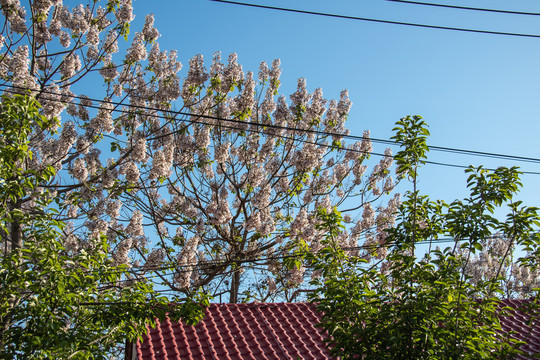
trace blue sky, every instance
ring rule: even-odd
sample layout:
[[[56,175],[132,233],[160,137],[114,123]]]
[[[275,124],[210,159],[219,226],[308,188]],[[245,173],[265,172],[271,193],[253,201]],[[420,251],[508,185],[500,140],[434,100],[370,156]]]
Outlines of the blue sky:
[[[192,56],[200,52],[209,63],[214,52],[221,51],[225,60],[230,52],[237,52],[244,71],[257,71],[260,60],[270,62],[275,58],[281,59],[283,71],[281,93],[288,95],[295,91],[297,78],[306,77],[309,91],[321,86],[326,98],[338,98],[341,89],[348,89],[353,103],[348,124],[352,134],[360,135],[368,128],[374,138],[389,139],[394,124],[399,118],[409,114],[421,114],[431,127],[430,144],[441,146],[540,158],[538,99],[540,95],[540,38],[511,37],[419,28],[306,15],[232,5],[203,0],[134,0],[135,28],[140,28],[146,13],[154,13],[157,27],[162,35],[159,40],[161,49],[176,49],[185,68]],[[244,0],[250,3],[362,17],[445,26],[520,33],[540,34],[540,16],[509,15],[437,8],[399,3],[383,0]],[[423,169],[419,185],[426,194],[449,201],[466,195],[465,176],[462,169],[430,165]],[[540,164],[521,163],[444,153],[432,152],[429,160],[464,165],[474,164],[489,167],[519,165],[523,170],[540,172]],[[462,0],[445,2],[457,5],[521,11],[540,12],[540,3],[533,1]],[[523,176],[524,188],[520,197],[527,205],[540,205],[539,175]],[[379,145],[374,149],[383,152]]]

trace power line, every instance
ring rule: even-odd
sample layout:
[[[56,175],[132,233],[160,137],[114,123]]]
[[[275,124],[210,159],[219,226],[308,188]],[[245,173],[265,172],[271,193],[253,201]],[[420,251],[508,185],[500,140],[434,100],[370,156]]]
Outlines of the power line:
[[[196,270],[211,270],[220,267],[226,268],[232,264],[252,264],[251,266],[245,265],[240,265],[244,268],[249,269],[254,267],[255,263],[262,261],[282,260],[289,258],[299,258],[304,254],[288,254],[276,256],[271,256],[264,258],[250,258],[235,260],[230,260],[220,261],[210,260],[181,265],[175,264],[152,267],[146,269],[142,269],[143,272],[149,272],[151,273],[140,277],[134,272],[131,273],[137,278],[120,280],[114,282],[102,283],[101,286],[111,285],[139,281],[144,279],[148,280],[159,277],[166,277],[178,274],[185,273]],[[365,245],[349,247],[340,247],[344,251],[358,251],[362,250],[373,251],[385,247],[397,246],[398,242],[389,242],[370,245]],[[434,245],[446,243],[453,243],[471,240],[468,238],[461,239],[449,238],[438,238],[440,239],[424,240],[416,242],[415,245],[425,245],[430,244]],[[174,270],[174,271],[159,275],[152,275],[150,274],[164,270]],[[321,251],[312,252],[316,255]],[[487,238],[493,238],[492,236]]]
[[[421,2],[417,1],[399,0],[386,0],[388,1],[408,4],[423,5],[437,7],[468,10],[487,12],[500,13],[506,14],[525,15],[540,16],[540,13],[504,10],[470,7],[453,5],[441,4]]]
[[[139,281],[145,279],[147,280],[158,277],[165,277],[195,270],[210,270],[219,267],[227,267],[233,264],[246,264],[264,261],[281,260],[289,258],[297,258],[303,256],[300,252],[293,254],[287,254],[262,258],[257,257],[233,260],[224,260],[220,261],[212,260],[201,261],[180,265],[176,264],[147,267],[143,265],[141,266],[134,266],[131,268],[139,268],[140,270],[131,271],[127,270],[111,270],[109,271],[91,270],[84,271],[84,273],[110,274],[121,273],[128,273],[135,276],[135,278],[123,279],[115,281],[103,282],[99,284],[102,287],[124,283]],[[390,247],[400,244],[397,242],[386,242],[377,244],[340,247],[342,251],[376,250],[385,247]],[[471,240],[468,238],[458,239],[449,237],[417,241],[414,245],[453,243]],[[159,275],[150,275],[153,273],[163,270],[173,270],[175,271]],[[138,271],[148,274],[144,276],[139,276]],[[241,265],[245,268],[253,268],[253,265],[249,266]],[[321,250],[311,253],[317,255]],[[490,236],[486,238],[493,238],[496,236]]]
[[[134,272],[131,273],[137,277],[135,278],[102,283],[101,286],[112,285],[122,283],[138,281],[145,279],[147,280],[158,277],[166,277],[191,271],[198,270],[209,270],[221,267],[226,268],[232,264],[245,264],[254,263],[250,266],[242,265],[243,268],[254,268],[255,263],[263,261],[282,260],[288,258],[298,258],[304,254],[297,253],[295,254],[287,254],[276,256],[271,256],[264,258],[248,258],[244,259],[219,261],[213,260],[202,261],[180,265],[176,264],[156,266],[144,269],[144,266],[140,266],[142,272],[151,272],[144,276],[139,276]],[[377,244],[346,247],[339,248],[344,251],[349,251],[362,250],[373,251],[385,247],[391,247],[399,244],[397,241]],[[446,237],[437,239],[425,240],[415,242],[415,245],[435,245],[445,243],[453,243],[465,241],[470,241],[470,238],[459,239]],[[151,275],[152,273],[164,270],[174,270],[174,271],[159,275]],[[311,253],[317,255],[321,250]],[[489,236],[486,238],[495,238],[495,236]]]
[[[191,113],[179,111],[169,111],[173,114],[227,122],[235,124],[249,125],[264,128],[268,128],[298,132],[303,133],[311,133],[316,135],[331,136],[353,140],[362,140],[367,139],[363,136],[342,134],[317,130],[293,128],[279,125],[271,124],[253,123],[245,120],[229,119],[215,116]],[[436,146],[428,146],[431,150],[483,157],[488,157],[500,159],[536,163],[540,163],[540,158],[536,158],[501,154],[455,148]],[[163,111],[163,109],[152,107],[128,104],[80,96],[74,95],[70,95],[71,98],[90,100],[98,103],[146,110]],[[365,152],[355,149],[326,144],[320,144],[306,140],[298,139],[298,141],[305,143],[309,143],[345,151],[350,151],[364,154]],[[275,134],[270,134],[260,129],[255,130],[251,129],[238,128],[221,124],[220,126],[233,130],[250,131],[278,137],[286,139],[292,139],[286,136]],[[436,165],[466,169],[470,167],[466,165],[453,164],[426,160],[426,164]],[[398,144],[391,140],[371,138],[367,138],[372,142],[396,146]],[[9,90],[11,88],[26,90],[31,90],[33,89],[0,84],[0,87],[6,87],[5,91],[17,94],[17,91]],[[44,90],[39,90],[42,93],[61,96],[62,94]],[[215,125],[201,121],[190,120],[188,122],[206,125]],[[526,171],[522,171],[523,174],[532,175],[540,175],[540,172]],[[158,118],[165,119],[164,115],[150,114],[146,115]],[[369,154],[377,156],[387,157],[389,155],[371,152]],[[120,109],[112,109],[111,111],[119,112],[129,114],[128,111]],[[97,105],[86,105],[87,108],[100,109]],[[72,104],[67,100],[53,100],[55,101]],[[186,122],[189,120],[181,119],[177,120]],[[495,169],[486,168],[486,170],[494,171]]]
[[[502,159],[507,160],[513,160],[525,162],[531,162],[536,163],[540,162],[539,158],[526,157],[510,155],[494,153],[478,151],[462,149],[446,147],[436,146],[429,146],[430,150],[434,150],[444,152],[455,153],[474,156],[487,157]]]
[[[248,258],[231,260],[207,260],[184,264],[150,266],[143,265],[131,266],[129,270],[116,270],[102,271],[93,269],[89,269],[82,272],[87,273],[112,274],[117,274],[128,273],[137,276],[137,273],[145,273],[163,270],[176,269],[175,273],[182,272],[179,268],[185,269],[182,271],[191,271],[197,269],[212,269],[218,267],[228,266],[234,263],[238,264],[247,263],[255,263],[264,261],[281,260],[288,258],[293,258],[301,256],[301,254],[284,254],[273,256]],[[377,244],[342,247],[341,249],[346,251],[363,250],[375,250],[383,247],[387,247],[397,245],[397,242],[386,242]],[[416,244],[435,243],[441,243],[459,241],[465,241],[469,239],[440,238],[438,239],[417,241]],[[128,279],[124,280],[120,280],[120,282],[127,282],[136,280],[138,279]],[[148,278],[159,277],[157,275],[139,278]],[[116,282],[106,282],[105,284],[111,284]],[[319,251],[312,253],[316,255]],[[172,275],[172,272],[165,275]],[[359,236],[358,240],[363,240]],[[280,233],[272,233],[275,235]]]
[[[295,139],[283,135],[274,134],[270,134],[258,128],[272,128],[297,132],[310,133],[327,136],[335,136],[343,138],[360,140],[365,138],[362,136],[346,135],[342,134],[306,129],[301,129],[269,124],[252,123],[244,120],[228,119],[209,115],[195,114],[178,111],[169,111],[177,115],[182,115],[200,118],[246,125],[255,125],[258,130],[239,128],[220,124],[221,127],[234,130],[255,132],[267,135],[271,135],[285,139]],[[504,159],[505,155],[489,153],[477,152],[466,150],[438,147],[430,147],[436,150],[461,153],[471,153],[470,155],[482,156],[479,154],[486,154],[485,157],[492,157]],[[149,110],[162,111],[162,109],[128,104],[85,97],[84,99],[94,101],[100,103],[105,103],[119,106],[123,106]],[[362,154],[366,153],[360,150],[337,146],[332,144],[322,144],[307,140],[301,139],[296,139],[298,142],[308,143],[339,150],[356,152]],[[426,164],[436,165],[464,169],[470,168],[466,165],[453,164],[426,160]],[[510,159],[531,162],[540,162],[540,159],[529,158],[507,155],[506,161]],[[394,141],[370,138],[369,140],[390,145],[397,145]],[[526,171],[521,171],[522,174],[533,175],[540,175],[540,172]],[[192,123],[207,125],[215,125],[210,123],[201,121],[189,120]],[[392,157],[389,155],[371,152],[368,154],[384,157]],[[118,109],[112,109],[111,111],[119,112],[129,114],[129,111]],[[155,114],[146,114],[150,116],[163,119],[166,117]],[[85,105],[90,108],[101,109],[96,105]],[[61,94],[42,90],[42,92],[57,95]],[[67,100],[54,100],[65,103],[72,103]],[[188,120],[182,119],[177,120],[188,123]],[[489,168],[484,169],[495,172],[495,169]],[[16,91],[5,90],[6,92],[17,93]],[[71,97],[81,99],[79,96],[74,95]]]
[[[377,19],[360,17],[326,13],[303,10],[269,6],[247,3],[225,0],[209,0],[211,1],[229,4],[245,6],[266,9],[283,11],[297,13],[330,17],[371,22],[397,25],[410,26],[415,27],[435,29],[456,31],[486,34],[522,37],[535,38],[540,38],[540,35],[533,34],[517,33],[504,32],[474,29],[451,27],[414,23]]]
[[[231,260],[223,260],[219,261],[215,260],[208,260],[180,265],[176,264],[164,265],[149,267],[141,266],[139,271],[142,273],[150,273],[166,270],[170,270],[174,269],[174,272],[170,272],[162,275],[163,276],[169,276],[181,273],[184,273],[195,270],[210,270],[222,267],[226,268],[233,264],[255,264],[259,262],[283,260],[290,258],[297,258],[302,256],[302,254],[283,254],[285,255],[270,256],[263,258],[250,258]],[[380,248],[395,245],[398,243],[390,243],[357,246],[353,247],[346,247],[340,248],[345,251],[366,250],[376,250]],[[160,277],[160,275],[155,275],[137,276],[137,273],[133,272],[131,273],[137,277],[133,279],[127,279],[115,281],[116,282],[102,283],[101,285],[113,284],[125,282],[130,282],[145,279]],[[432,240],[432,243],[440,243],[457,241],[458,240],[444,238],[446,239],[443,239]],[[429,241],[422,241],[415,243],[418,244],[429,243]],[[251,266],[242,265],[242,267],[248,268]],[[320,253],[317,251],[312,254]]]
[[[180,115],[196,117],[207,119],[246,125],[255,125],[268,128],[298,132],[309,133],[317,135],[331,136],[360,141],[366,139],[364,136],[354,135],[348,135],[326,131],[294,128],[272,124],[261,124],[249,122],[244,120],[230,119],[209,115],[197,114],[179,111],[169,111],[176,115]],[[536,158],[512,155],[471,150],[431,145],[429,145],[430,150],[475,156],[496,158],[504,160],[512,160],[525,162],[540,163],[540,158]],[[72,97],[80,100],[83,99],[103,104],[109,104],[117,106],[124,106],[137,109],[159,111],[163,111],[163,109],[152,107],[128,104],[81,96],[73,95]],[[398,145],[395,141],[384,139],[369,137],[371,142],[394,146]],[[32,90],[29,88],[18,87],[0,84],[0,87],[12,88],[24,90]],[[63,94],[45,90],[40,90],[40,92],[52,95],[62,96]],[[54,100],[59,102],[68,103],[72,103],[66,100]],[[114,109],[113,111],[126,113],[125,111],[118,109]],[[162,119],[165,117],[158,115],[150,115]],[[99,107],[88,105],[86,106],[92,108],[99,109]],[[16,91],[4,90],[13,93],[17,93]],[[196,124],[202,122],[192,121]],[[201,124],[211,125],[206,122]]]
[[[201,261],[180,265],[177,264],[163,265],[151,267],[140,266],[140,273],[157,272],[163,270],[170,270],[174,269],[175,271],[162,275],[167,276],[196,270],[209,270],[221,267],[227,267],[233,264],[247,264],[268,261],[282,260],[290,258],[300,258],[302,254],[296,254],[287,254],[274,256],[270,256],[263,258],[249,258],[233,260],[221,260],[223,261],[209,260]],[[364,250],[371,251],[386,247],[390,247],[398,244],[398,242],[387,242],[378,244],[347,247],[341,247],[341,250],[348,251],[357,251]],[[437,244],[448,243],[452,243],[464,241],[469,241],[470,239],[441,238],[430,240],[424,240],[416,242],[415,245]],[[158,277],[160,275],[148,275],[146,276],[140,276],[134,279],[127,279],[109,283],[111,284],[121,282],[126,282],[135,281],[139,279],[148,279]],[[321,250],[311,253],[317,255]],[[135,272],[130,273],[137,276]],[[248,268],[249,266],[242,266]]]

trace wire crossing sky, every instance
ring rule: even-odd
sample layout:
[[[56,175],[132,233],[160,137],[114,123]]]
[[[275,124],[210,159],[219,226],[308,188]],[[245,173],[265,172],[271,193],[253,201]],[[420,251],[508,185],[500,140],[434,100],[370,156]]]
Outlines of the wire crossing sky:
[[[440,151],[475,156],[496,158],[508,160],[513,160],[523,162],[540,163],[540,158],[536,158],[486,152],[430,145],[430,150]],[[364,139],[364,136],[351,134],[347,135],[343,135],[335,133],[303,129],[298,129],[270,124],[261,124],[260,132],[264,134],[264,128],[282,129],[297,132],[311,133],[328,136],[337,136],[341,138],[360,141]],[[159,109],[146,106],[144,107],[121,102],[105,101],[99,99],[84,97],[84,99],[90,100],[99,104],[106,103],[116,106],[114,112],[128,112],[118,108],[119,106],[137,108],[141,108],[159,111]],[[195,116],[200,119],[206,119],[219,120],[226,124],[245,124],[250,122],[248,121],[199,114]],[[0,84],[0,87],[9,93],[17,94],[17,90],[32,90],[28,88],[14,87]],[[397,144],[392,140],[374,138],[370,137],[371,142],[379,143],[392,146]],[[172,111],[175,115],[188,116],[194,116],[190,113],[179,111]],[[40,92],[52,95],[63,95],[60,93],[43,90]],[[191,120],[182,120],[188,123],[204,123],[203,121],[189,119]],[[99,109],[99,106],[93,105],[87,105],[88,108]],[[72,99],[82,100],[83,97],[74,95]],[[76,103],[65,100],[64,103]],[[165,117],[156,115],[156,117],[164,118]],[[374,154],[377,155],[386,156],[381,154]],[[342,150],[348,150],[346,147]],[[447,164],[439,164],[442,165],[449,165]],[[349,150],[354,151],[354,149]]]
[[[421,5],[428,6],[439,7],[451,9],[456,9],[478,11],[489,12],[506,14],[521,15],[539,16],[540,13],[532,12],[527,12],[506,10],[494,9],[482,8],[462,6],[442,4],[425,2],[414,1],[402,0],[386,0],[388,1],[397,2],[407,4]]]
[[[432,29],[456,31],[468,32],[485,34],[496,35],[512,36],[536,38],[540,38],[540,35],[534,34],[517,33],[485,30],[434,25],[415,23],[377,19],[346,15],[318,12],[306,10],[295,9],[247,3],[225,0],[209,0],[211,1],[234,5],[238,5],[270,10],[275,10],[291,12],[310,15],[314,15],[338,18],[343,19],[364,21],[395,25],[411,26],[416,27]]]
[[[217,120],[221,121],[220,126],[227,129],[237,130],[241,128],[234,126],[247,123],[253,125],[247,121],[199,114],[194,116],[190,113],[179,111],[171,111],[174,115],[171,119],[178,116],[183,116],[189,118],[177,118],[177,120],[185,122],[187,127],[191,124],[210,124],[204,120]],[[540,163],[540,158],[535,158],[523,157],[511,155],[499,154],[437,146],[430,146],[430,150],[449,152],[464,155],[470,155],[488,158],[496,158],[521,162]],[[251,132],[255,131],[262,134],[266,134],[266,129],[270,128],[288,130],[292,133],[296,132],[313,133],[324,136],[337,136],[341,138],[361,141],[365,137],[358,135],[344,135],[328,132],[301,129],[297,129],[269,124],[261,124],[260,128],[250,129],[246,130]],[[84,99],[99,103],[106,103],[114,105],[113,112],[129,114],[130,112],[119,107],[130,107],[141,108],[143,107],[119,102],[107,101],[86,97]],[[462,169],[467,169],[469,166],[461,164],[438,162],[426,160],[425,164],[444,166]],[[336,149],[343,151],[351,151],[363,154],[362,151],[344,146],[338,146],[329,144],[325,147]],[[370,138],[371,142],[385,144],[391,146],[396,146],[397,144],[391,140],[387,140],[374,138]],[[525,175],[540,175],[540,172],[530,171],[521,171]],[[16,94],[17,92],[6,86],[0,86],[4,87],[4,91]],[[370,155],[384,157],[388,155],[371,151]],[[101,106],[93,105],[86,105],[87,108],[98,110]],[[61,95],[61,94],[48,91],[41,92],[53,95]],[[143,108],[158,111],[159,109],[146,106]],[[317,143],[304,140],[299,142],[316,144]],[[285,139],[289,138],[288,136],[274,135]],[[78,96],[73,96],[74,99],[82,100],[82,98]],[[166,118],[163,116],[155,115],[156,118]],[[71,101],[63,101],[67,104]],[[496,169],[494,169],[486,168],[492,171]],[[31,90],[27,88],[23,90]]]

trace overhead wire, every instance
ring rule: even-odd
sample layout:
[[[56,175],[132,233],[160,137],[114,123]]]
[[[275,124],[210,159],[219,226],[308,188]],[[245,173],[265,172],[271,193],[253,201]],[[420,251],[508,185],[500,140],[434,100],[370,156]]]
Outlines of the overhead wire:
[[[167,110],[177,115],[182,115],[196,117],[233,123],[260,126],[273,129],[307,133],[318,135],[331,136],[353,140],[365,140],[364,136],[357,135],[343,134],[317,130],[293,128],[286,126],[271,124],[253,123],[248,121],[242,120],[224,118],[210,115],[196,114],[181,111]],[[430,150],[445,152],[456,153],[467,155],[485,157],[491,157],[506,160],[514,160],[526,162],[540,163],[540,158],[528,157],[504,154],[463,149],[439,146],[433,145],[429,145]],[[163,109],[147,106],[143,106],[103,100],[82,96],[73,95],[72,98],[88,100],[99,103],[147,110],[160,111],[164,111]],[[369,140],[375,143],[379,143],[389,145],[398,145],[395,141],[391,140],[369,137]],[[0,84],[0,87],[5,87],[16,88],[24,90],[30,90],[32,89]],[[44,90],[39,91],[52,95],[60,96],[63,94]],[[69,101],[55,100],[60,102],[69,103]],[[87,106],[87,107],[100,109],[95,106]],[[9,93],[18,93],[13,91],[7,90]],[[122,112],[121,110],[115,109],[112,111]],[[160,118],[165,116],[151,115]],[[186,121],[183,118],[179,120]]]
[[[424,24],[378,19],[345,15],[327,13],[312,11],[279,7],[248,3],[226,0],[209,0],[214,2],[251,7],[288,12],[337,18],[369,22],[407,26],[425,28],[454,31],[475,33],[495,35],[510,36],[532,38],[540,38],[540,35],[535,34],[519,33],[473,29]]]
[[[110,285],[118,285],[124,283],[135,282],[143,280],[147,280],[159,277],[166,277],[195,270],[208,270],[223,266],[228,266],[233,263],[238,264],[254,263],[263,261],[282,260],[288,258],[298,258],[304,254],[298,253],[294,254],[287,254],[276,256],[271,256],[263,258],[252,258],[232,260],[216,261],[202,261],[180,265],[179,264],[153,267],[139,266],[146,275],[140,276],[133,271],[128,273],[137,277],[101,283],[99,284],[101,288],[105,288]],[[396,242],[390,242],[381,244],[341,247],[343,251],[368,250],[376,250],[385,247],[389,247],[399,244]],[[415,245],[451,243],[466,241],[471,241],[467,238],[460,239],[452,238],[437,238],[439,239],[424,240],[416,242]],[[97,271],[100,274],[127,273],[123,270],[121,271]],[[150,274],[163,270],[170,270],[174,268],[174,271],[163,274]],[[241,265],[244,268],[250,268],[250,266]],[[164,291],[176,291],[171,288]],[[313,254],[319,254],[320,250],[312,253]],[[93,272],[89,269],[88,273]]]
[[[257,130],[251,129],[237,128],[220,124],[220,126],[235,130],[250,131],[288,139],[286,136],[264,132],[264,128],[268,128],[303,133],[308,133],[325,136],[330,136],[359,141],[367,138],[358,135],[342,134],[325,131],[306,129],[302,129],[272,124],[255,123],[243,120],[224,118],[210,115],[196,114],[181,111],[167,110],[170,114],[187,116],[205,119],[252,126],[257,127]],[[540,163],[540,158],[527,157],[486,152],[430,145],[431,150],[483,157],[488,157],[506,160],[510,160],[523,162]],[[71,98],[90,100],[98,103],[146,110],[161,111],[166,110],[153,107],[136,105],[98,99],[74,95],[70,95]],[[320,144],[301,139],[297,139],[299,142],[310,143],[340,150],[364,153],[360,150],[328,144]],[[426,160],[425,164],[437,165],[465,169],[469,168],[469,166]],[[375,143],[397,146],[398,144],[391,140],[382,139],[369,137],[368,139]],[[3,90],[12,93],[18,93],[17,91],[9,90],[9,88],[27,90],[32,89],[0,84],[0,87],[8,88]],[[194,120],[178,119],[179,121],[210,125],[214,125],[212,124]],[[59,96],[64,94],[44,90],[41,90],[42,93]],[[540,175],[540,172],[530,171],[520,171],[524,174],[531,175]],[[166,116],[155,114],[145,114],[157,118],[166,119]],[[386,157],[390,155],[372,152],[368,154],[377,156]],[[110,111],[125,113],[130,112],[120,109],[113,109]],[[85,105],[85,107],[99,109],[99,107],[94,105]],[[67,100],[53,100],[65,103],[72,103]],[[491,171],[496,169],[485,168]]]
[[[107,283],[103,283],[100,285],[116,284],[118,283],[131,282],[144,279],[150,279],[163,276],[165,277],[197,270],[210,270],[221,267],[227,267],[233,264],[245,264],[281,260],[292,258],[299,258],[304,254],[298,253],[293,254],[285,254],[277,256],[270,256],[262,258],[250,258],[218,261],[214,260],[208,260],[185,264],[180,265],[178,264],[163,265],[151,267],[140,266],[140,273],[131,272],[131,274],[137,277],[133,279],[125,279]],[[384,243],[369,245],[364,245],[340,248],[345,251],[357,251],[364,250],[371,251],[386,247],[398,245],[397,242]],[[469,241],[470,239],[442,238],[438,239],[419,241],[414,244],[416,245],[439,244],[446,243],[452,243],[464,241]],[[174,272],[169,272],[165,274],[139,276],[139,274],[150,274],[164,270],[171,270],[174,269]],[[242,267],[249,268],[249,266],[241,265]],[[321,251],[317,251],[312,254],[317,254]]]
[[[506,10],[483,8],[472,7],[453,5],[434,3],[422,2],[418,1],[400,0],[387,0],[387,1],[399,3],[419,5],[447,8],[456,9],[477,11],[507,14],[519,15],[540,16],[540,13],[519,11]]]
[[[223,266],[227,267],[232,264],[241,264],[254,263],[264,261],[281,260],[289,258],[299,258],[304,254],[298,253],[293,254],[288,254],[277,256],[272,256],[264,258],[251,258],[234,260],[218,261],[200,261],[195,263],[179,265],[178,264],[155,267],[151,267],[145,270],[147,275],[142,276],[132,273],[137,278],[119,280],[114,282],[106,283],[102,283],[101,286],[111,285],[152,279],[158,277],[166,277],[196,270],[208,270]],[[343,247],[340,249],[346,251],[375,250],[385,247],[390,247],[398,244],[397,242],[379,243],[378,244],[357,246],[349,247]],[[459,239],[453,238],[440,238],[438,239],[424,240],[416,242],[415,245],[433,245],[445,243],[453,243],[467,241],[471,240],[468,238]],[[175,271],[162,274],[150,275],[162,270],[173,270]],[[242,267],[248,269],[255,267],[253,266],[240,265]],[[316,254],[320,252],[320,250],[313,253]],[[487,238],[493,238],[496,236],[491,236]],[[306,267],[310,268],[309,263]]]

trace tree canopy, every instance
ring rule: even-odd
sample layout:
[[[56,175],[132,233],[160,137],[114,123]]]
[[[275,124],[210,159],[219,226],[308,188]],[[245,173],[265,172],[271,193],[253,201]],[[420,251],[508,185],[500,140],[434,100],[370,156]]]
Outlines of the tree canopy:
[[[395,155],[399,176],[411,179],[414,190],[407,192],[398,212],[396,226],[387,230],[389,252],[384,261],[374,266],[369,264],[365,258],[352,255],[337,244],[336,237],[342,224],[341,214],[335,208],[331,212],[321,209],[318,216],[323,220],[319,227],[327,231],[323,250],[314,255],[308,254],[313,266],[321,272],[321,277],[313,282],[317,289],[311,296],[322,312],[321,326],[328,332],[328,343],[333,355],[345,359],[367,358],[372,359],[500,359],[513,358],[520,353],[519,343],[501,329],[500,318],[506,312],[499,301],[518,291],[515,283],[511,289],[508,285],[515,274],[508,264],[538,275],[540,240],[538,229],[540,219],[537,208],[524,206],[513,198],[520,188],[519,171],[515,168],[499,168],[493,171],[472,167],[467,170],[470,197],[447,204],[442,201],[434,201],[417,189],[416,183],[419,169],[427,154],[427,126],[420,116],[405,118],[399,121],[394,139],[403,148]],[[491,256],[492,248],[485,251],[484,246],[491,237],[504,249],[500,258],[489,267],[489,273],[471,271],[478,261],[476,254]],[[529,288],[524,291],[535,296],[529,305],[520,310],[526,312],[538,307],[538,288]],[[500,220],[493,215],[495,209],[503,206],[509,211],[506,219]],[[511,260],[515,247],[522,247],[527,253],[515,262]],[[452,239],[453,245],[442,250],[436,246],[440,238]],[[532,323],[537,323],[538,314],[530,312]],[[424,244],[425,248],[420,252],[418,244]]]
[[[224,63],[217,52],[207,66],[200,54],[193,57],[184,73],[175,51],[160,50],[153,15],[147,15],[142,29],[132,30],[133,6],[130,0],[100,2],[89,1],[87,6],[64,4],[60,1],[31,1],[28,7],[15,0],[1,6],[5,22],[1,35],[4,43],[0,53],[0,88],[5,94],[22,93],[31,95],[42,105],[40,115],[61,120],[45,130],[59,129],[57,133],[34,128],[28,134],[28,146],[33,155],[27,169],[38,170],[50,166],[56,170],[54,176],[38,187],[51,191],[62,205],[54,219],[65,221],[66,248],[73,253],[106,234],[110,259],[127,267],[134,278],[150,279],[173,292],[190,296],[200,290],[226,302],[298,299],[311,271],[304,267],[289,269],[280,259],[295,253],[301,238],[316,252],[320,247],[316,213],[320,206],[330,209],[337,205],[348,217],[349,228],[342,236],[343,244],[380,243],[384,237],[383,229],[391,225],[399,199],[386,197],[395,186],[389,174],[392,161],[390,149],[368,169],[372,147],[367,130],[357,142],[348,142],[346,122],[351,103],[345,89],[336,100],[325,100],[321,88],[309,93],[304,79],[298,80],[297,90],[287,98],[280,93],[280,61],[262,62],[257,73],[245,72],[232,53]],[[30,193],[20,204],[33,200]],[[101,95],[97,89],[99,82],[104,85]]]

